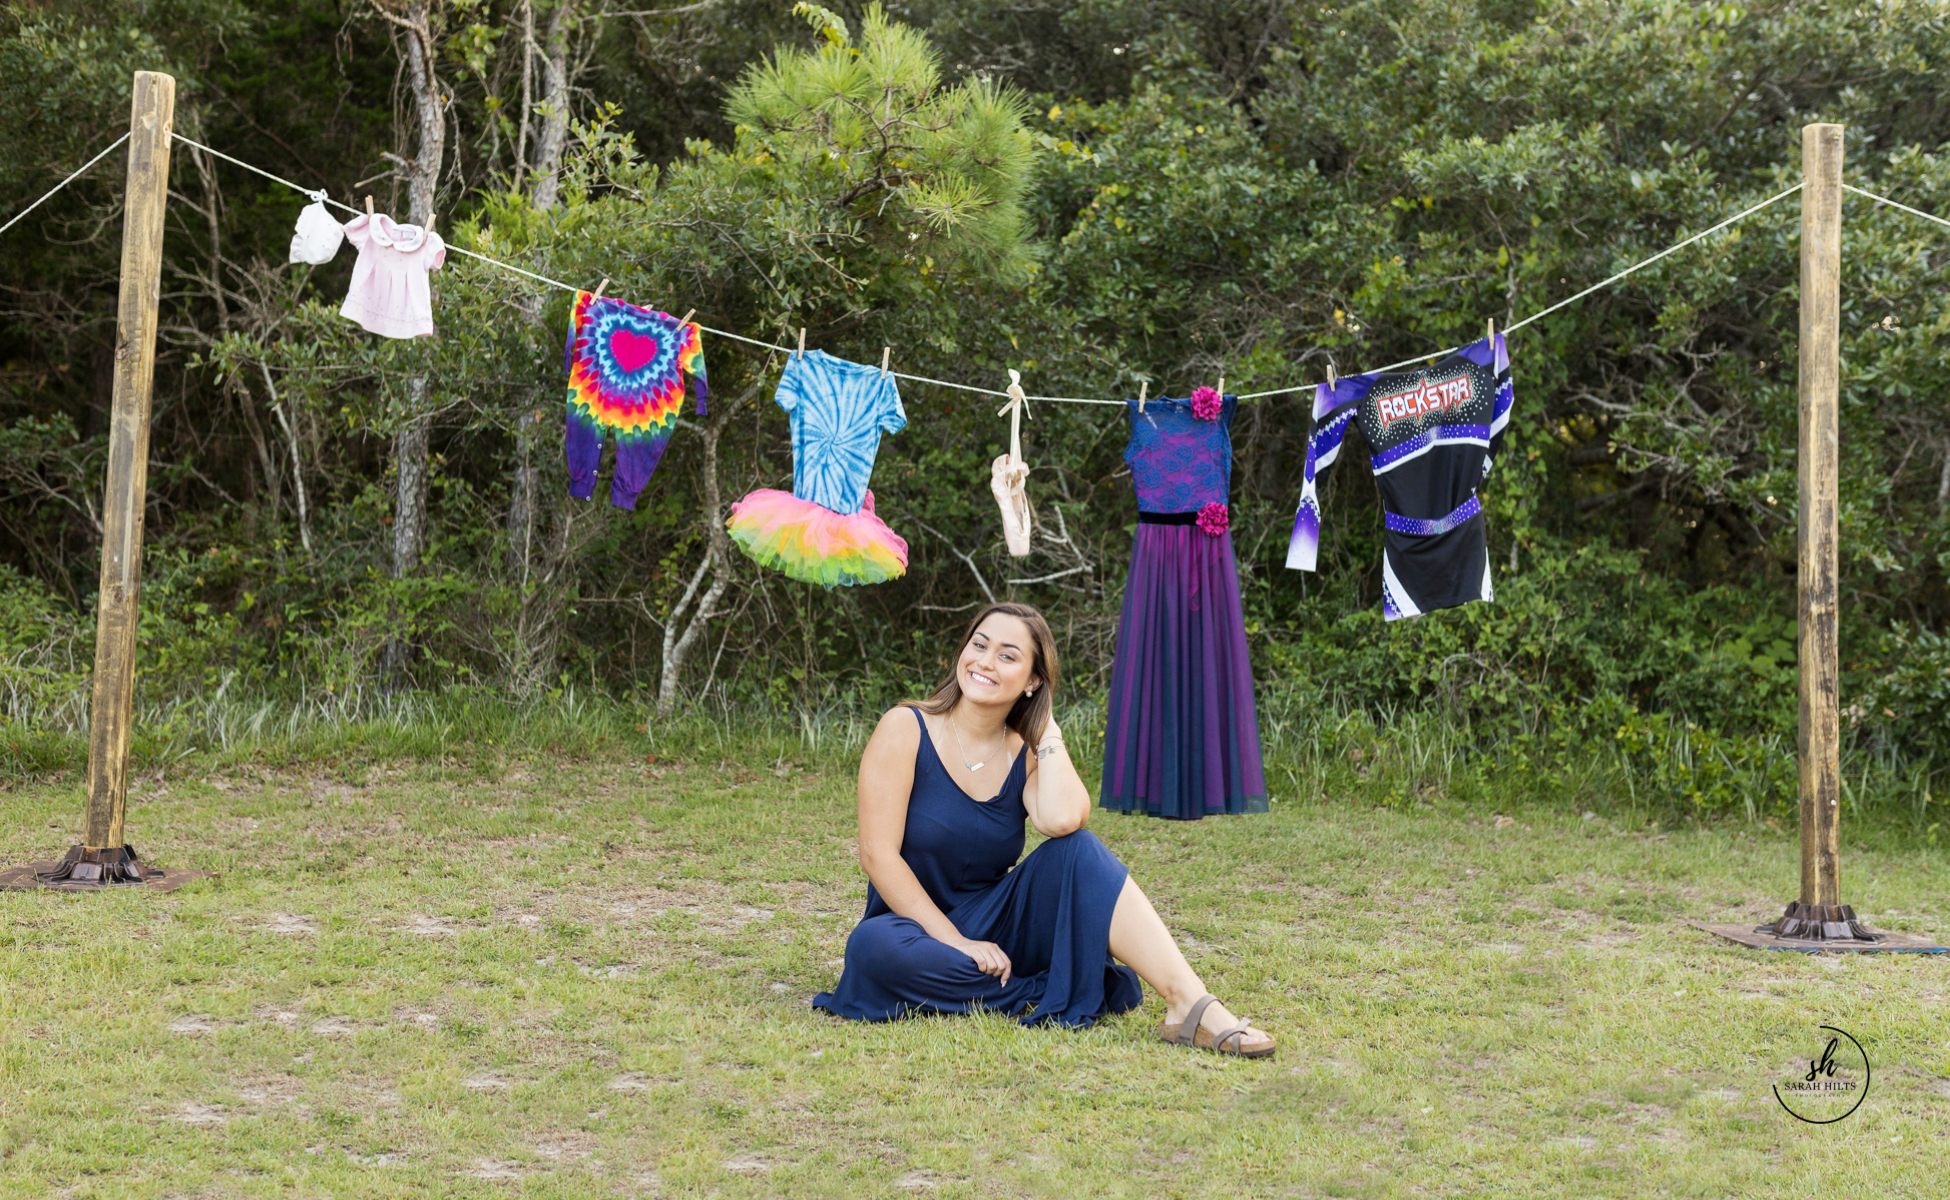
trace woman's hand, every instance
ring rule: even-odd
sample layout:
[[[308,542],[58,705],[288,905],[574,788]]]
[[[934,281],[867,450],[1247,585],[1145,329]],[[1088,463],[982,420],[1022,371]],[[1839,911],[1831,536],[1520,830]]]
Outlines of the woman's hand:
[[[1012,971],[1012,964],[1006,953],[997,945],[991,942],[963,938],[947,943],[969,956],[982,973],[995,977],[1002,984],[1007,985]]]

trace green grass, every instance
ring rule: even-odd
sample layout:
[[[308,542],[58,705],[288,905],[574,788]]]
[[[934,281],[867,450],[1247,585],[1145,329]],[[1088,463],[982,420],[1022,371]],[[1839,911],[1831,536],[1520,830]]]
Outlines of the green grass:
[[[621,721],[529,727],[519,751],[411,727],[256,755],[244,741],[136,778],[129,839],[151,860],[223,873],[169,895],[0,894],[0,1197],[781,1196],[1891,1196],[1940,1194],[1950,1117],[1950,960],[1759,954],[1720,943],[1682,921],[1767,919],[1797,888],[1792,833],[1754,825],[1660,831],[1623,816],[1582,820],[1561,802],[1496,808],[1443,797],[1403,810],[1282,798],[1269,815],[1178,825],[1097,813],[1092,827],[1134,870],[1214,991],[1282,1039],[1271,1062],[1228,1061],[1158,1043],[1159,1001],[1080,1033],[1024,1028],[1002,1017],[849,1025],[809,1010],[808,997],[832,983],[865,887],[854,858],[850,735],[757,738],[700,726],[653,743]],[[1846,896],[1888,928],[1947,932],[1942,852],[1880,836],[1844,854]],[[1769,1087],[1818,1051],[1818,1023],[1844,1026],[1868,1047],[1876,1075],[1862,1110],[1833,1126],[1801,1125],[1779,1109]],[[8,863],[55,855],[73,840],[83,791],[74,773],[3,785],[0,818]]]

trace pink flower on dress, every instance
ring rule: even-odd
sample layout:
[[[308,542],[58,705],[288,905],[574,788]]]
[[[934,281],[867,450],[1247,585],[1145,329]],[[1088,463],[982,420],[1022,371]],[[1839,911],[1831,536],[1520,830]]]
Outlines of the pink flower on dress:
[[[1216,537],[1226,532],[1229,526],[1229,511],[1227,505],[1217,502],[1208,502],[1199,512],[1196,519],[1197,528],[1207,536]]]
[[[1223,407],[1222,397],[1213,387],[1201,386],[1193,391],[1190,401],[1191,412],[1194,417],[1201,420],[1216,420],[1221,414]]]

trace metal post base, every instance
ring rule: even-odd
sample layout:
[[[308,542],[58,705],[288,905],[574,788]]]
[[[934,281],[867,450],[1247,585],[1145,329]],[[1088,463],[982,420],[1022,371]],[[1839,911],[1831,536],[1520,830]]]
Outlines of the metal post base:
[[[1757,931],[1784,940],[1813,941],[1878,942],[1885,940],[1885,935],[1871,930],[1859,921],[1850,905],[1814,905],[1797,902],[1789,903],[1783,915],[1771,924],[1758,927]]]
[[[99,891],[136,886],[149,891],[170,891],[193,879],[214,877],[214,872],[154,867],[141,862],[135,849],[129,846],[92,849],[74,845],[59,861],[37,861],[24,866],[0,870],[0,889],[47,889],[69,891]]]
[[[37,872],[38,881],[44,885],[67,883],[93,884],[101,886],[144,883],[150,877],[151,869],[141,863],[134,846],[91,848],[72,846],[53,871]]]

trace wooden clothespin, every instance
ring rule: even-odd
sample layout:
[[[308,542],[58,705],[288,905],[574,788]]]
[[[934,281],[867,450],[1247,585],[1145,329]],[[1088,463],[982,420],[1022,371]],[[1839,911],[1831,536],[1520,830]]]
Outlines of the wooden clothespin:
[[[887,375],[889,370],[891,350],[890,346],[884,346],[882,362],[880,368],[880,376],[884,379]]]
[[[799,331],[798,340],[798,349],[797,353],[799,357],[803,357],[805,353],[805,344],[807,331],[805,327],[801,327]]]
[[[592,299],[601,298],[606,287],[609,281],[609,277],[603,277],[595,290],[592,294]]]
[[[1223,375],[1219,375],[1218,380],[1217,392],[1222,400],[1225,394],[1224,389],[1224,385],[1225,381]]]
[[[680,328],[690,323],[691,319],[695,314],[696,310],[694,308],[687,311],[685,315],[678,321]]]
[[[1493,344],[1495,337],[1495,326],[1493,317],[1487,319],[1487,326],[1486,339]]]
[[[1145,413],[1145,405],[1148,392],[1148,380],[1142,381],[1138,403],[1138,410],[1141,415]]]
[[[1331,392],[1337,388],[1337,379],[1335,369],[1331,360],[1327,363],[1326,372],[1328,385]]]
[[[369,219],[374,216],[374,199],[369,193],[365,198],[365,202],[366,214]]]

